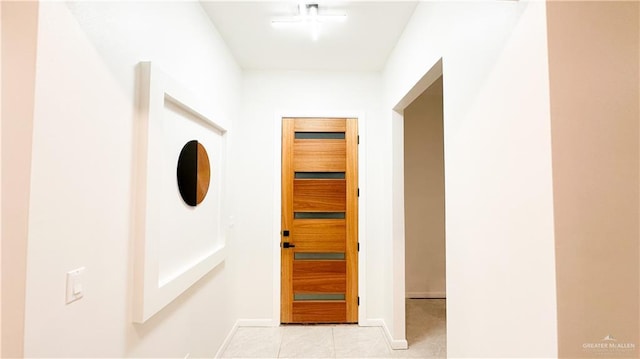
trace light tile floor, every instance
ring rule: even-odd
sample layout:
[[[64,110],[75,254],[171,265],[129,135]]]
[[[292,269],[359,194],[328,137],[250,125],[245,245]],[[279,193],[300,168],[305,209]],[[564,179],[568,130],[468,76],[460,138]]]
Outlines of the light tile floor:
[[[222,354],[222,358],[262,358],[266,359],[279,358],[446,358],[446,303],[444,299],[408,299],[406,303],[407,319],[407,338],[409,345],[409,350],[391,350],[386,341],[382,329],[378,327],[361,327],[354,325],[321,325],[285,326],[269,328],[259,327],[239,327]]]

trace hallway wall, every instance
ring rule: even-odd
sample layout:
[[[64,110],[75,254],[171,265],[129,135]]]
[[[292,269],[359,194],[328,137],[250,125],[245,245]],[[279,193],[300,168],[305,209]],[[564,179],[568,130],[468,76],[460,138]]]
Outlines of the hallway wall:
[[[133,168],[136,110],[136,66],[139,61],[152,61],[178,82],[205,99],[215,110],[216,119],[231,131],[239,109],[241,72],[199,4],[187,2],[89,2],[63,3],[41,2],[40,8],[34,118],[28,253],[25,335],[25,357],[186,357],[212,357],[236,320],[232,289],[233,274],[223,263],[144,324],[132,324],[133,241],[131,232],[133,187]],[[84,298],[65,306],[65,272],[85,265]]]
[[[1,182],[2,200],[1,263],[1,308],[2,320],[0,341],[2,345],[0,357],[22,357],[24,344],[25,286],[27,259],[27,247],[31,167],[34,95],[35,89],[37,39],[39,3],[35,2],[2,2],[0,8],[4,12],[1,23],[2,33],[1,43],[2,51],[2,97],[1,101],[2,107],[2,176]]]
[[[404,137],[405,223],[406,297],[411,298],[446,298],[445,257],[445,189],[443,121],[443,80],[439,78],[404,110]]]
[[[279,290],[279,263],[273,263],[274,256],[279,258],[280,204],[280,121],[282,116],[359,116],[360,146],[360,208],[361,222],[366,217],[366,222],[360,228],[361,253],[367,254],[366,271],[368,280],[361,283],[361,288],[366,285],[366,294],[361,296],[361,306],[366,306],[367,318],[381,318],[384,305],[381,301],[384,297],[379,278],[385,275],[383,246],[389,237],[390,216],[388,198],[384,195],[389,185],[381,174],[388,169],[389,153],[384,151],[389,140],[381,113],[381,78],[379,73],[316,72],[288,71],[277,72],[244,71],[242,118],[235,125],[236,135],[232,146],[231,171],[237,175],[233,180],[234,250],[241,251],[230,264],[239,274],[236,289],[239,294],[237,300],[240,318],[259,319],[266,323],[279,323],[279,297],[274,301],[275,292]]]
[[[640,294],[639,255],[640,249],[638,184],[640,180],[639,172],[640,74],[640,4],[636,2],[564,2],[552,1],[547,4],[548,23],[553,162],[557,282],[558,286],[558,325],[559,357],[602,357],[602,349],[589,346],[611,343],[622,346],[627,343],[636,345],[634,349],[609,349],[610,356],[638,357],[640,341]],[[608,336],[615,338],[615,342],[603,340]]]
[[[545,6],[544,2],[423,2],[419,4],[389,60],[384,73],[385,109],[394,108],[432,66],[442,59],[444,82],[444,122],[446,211],[447,325],[447,355],[453,357],[554,357],[557,351],[556,306],[548,69]],[[404,253],[404,236],[402,186],[402,179],[394,180],[393,241],[386,246],[393,260],[393,271],[396,276],[404,271],[404,261],[394,251]],[[393,276],[387,286],[387,301],[393,305],[385,318],[391,318],[394,338],[404,337],[404,283],[395,283]],[[386,113],[393,125],[393,136],[398,138],[388,150],[394,153],[393,172],[402,173],[402,115]]]

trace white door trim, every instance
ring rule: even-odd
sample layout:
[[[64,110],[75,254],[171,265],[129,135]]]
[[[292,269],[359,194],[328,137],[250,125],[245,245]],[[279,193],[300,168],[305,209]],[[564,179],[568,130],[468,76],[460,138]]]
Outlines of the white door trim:
[[[393,166],[392,211],[393,215],[392,222],[392,292],[392,313],[393,323],[390,329],[393,338],[399,343],[403,341],[406,343],[405,272],[405,254],[404,173],[404,110],[443,74],[443,59],[439,58],[429,69],[402,98],[393,108],[391,112],[393,151]],[[445,111],[444,115],[445,121],[447,115]],[[449,274],[445,274],[447,279]]]

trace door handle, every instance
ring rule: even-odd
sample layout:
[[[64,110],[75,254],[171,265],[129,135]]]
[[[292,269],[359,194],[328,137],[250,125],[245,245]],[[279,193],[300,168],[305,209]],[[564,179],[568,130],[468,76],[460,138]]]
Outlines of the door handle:
[[[294,248],[295,246],[295,245],[288,242],[283,242],[282,245],[283,248]]]

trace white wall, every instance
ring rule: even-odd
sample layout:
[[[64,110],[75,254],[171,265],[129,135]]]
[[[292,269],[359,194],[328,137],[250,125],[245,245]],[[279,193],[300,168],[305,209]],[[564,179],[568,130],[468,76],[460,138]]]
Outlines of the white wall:
[[[406,271],[405,290],[407,298],[446,298],[445,257],[445,210],[443,113],[442,78],[439,78],[404,110],[404,169],[405,213],[405,264]]]
[[[0,307],[0,356],[2,353],[2,344],[3,340],[2,331],[2,327],[1,323],[3,323],[2,318],[2,311]],[[0,160],[2,157],[2,129],[2,116],[0,116]],[[2,251],[1,238],[0,241],[0,268],[2,268]],[[0,303],[2,303],[2,280],[0,275]],[[2,189],[0,185],[0,204],[2,203]],[[0,162],[0,178],[2,178],[2,172],[1,159]],[[0,71],[0,84],[3,84],[2,79],[2,71]],[[0,233],[2,233],[2,220],[0,220]],[[0,6],[0,20],[2,17],[2,6]],[[2,98],[2,86],[0,86],[0,99]],[[0,40],[2,37],[2,28],[0,25]],[[2,50],[0,45],[0,60],[2,57]],[[2,210],[0,205],[0,219],[2,217]],[[0,100],[0,112],[1,114],[2,100]]]
[[[2,101],[2,175],[1,186],[3,194],[2,203],[2,270],[2,298],[1,302],[2,322],[2,349],[0,357],[20,357],[23,353],[23,341],[25,306],[25,281],[26,277],[29,206],[32,145],[34,92],[35,84],[38,17],[38,2],[2,2],[3,17],[1,22],[2,34]]]
[[[361,306],[366,306],[367,318],[381,318],[384,306],[381,301],[384,297],[379,278],[386,274],[378,259],[383,258],[383,243],[389,238],[382,228],[388,220],[382,215],[386,204],[380,195],[389,184],[384,182],[379,158],[387,156],[380,144],[386,142],[385,123],[381,115],[382,90],[380,73],[309,72],[245,72],[243,91],[242,118],[235,125],[236,135],[232,146],[231,171],[235,173],[233,196],[234,235],[237,247],[243,253],[227,263],[240,273],[236,283],[240,318],[259,319],[278,324],[279,297],[274,296],[279,292],[279,258],[279,254],[280,210],[279,205],[280,181],[280,116],[358,116],[361,136],[360,152],[361,224],[360,230],[361,254],[366,253],[366,274],[369,279],[361,284],[361,288],[366,286],[366,295],[361,294]]]
[[[553,181],[554,189],[559,357],[601,357],[601,351],[583,347],[584,343],[597,343],[604,332],[615,332],[616,343],[638,343],[640,339],[640,279],[638,275],[640,242],[638,215],[640,208],[637,193],[640,180],[638,162],[640,112],[638,98],[640,91],[640,60],[638,2],[575,2],[553,1],[547,4],[553,156]],[[626,357],[640,357],[640,347],[624,352]],[[622,282],[611,278],[626,278]]]
[[[83,2],[67,4],[41,3],[39,21],[28,254],[25,336],[25,355],[29,357],[129,357],[156,357],[213,356],[237,318],[232,297],[233,273],[224,265],[218,267],[176,300],[142,325],[134,325],[131,321],[133,259],[132,254],[131,215],[136,81],[136,66],[139,61],[151,60],[184,86],[207,100],[217,111],[216,120],[231,131],[239,109],[241,72],[198,3],[182,2],[149,3],[145,2]],[[65,306],[65,272],[85,265],[84,299]]]
[[[430,2],[420,3],[390,58],[384,73],[385,87],[385,110],[394,107],[438,60],[442,58],[444,81],[445,182],[446,191],[447,333],[448,357],[552,357],[557,355],[552,184],[551,179],[549,88],[544,2],[497,2]],[[404,260],[396,252],[405,250],[401,244],[388,247],[396,276],[386,286],[393,289],[384,300],[393,306],[386,311],[385,321],[392,323],[392,334],[396,339],[404,338],[404,285],[397,283],[404,268]],[[394,243],[402,243],[403,227],[402,181],[393,179]],[[384,150],[402,154],[402,116],[388,114],[397,141]],[[394,162],[390,168],[403,168]],[[401,160],[401,156],[394,155],[395,161]]]
[[[0,178],[2,178],[2,168],[1,163],[2,153],[1,149],[2,149],[2,117],[0,114]],[[2,311],[0,307],[0,356],[2,353],[2,344],[3,340],[2,331],[2,327],[1,323],[3,323],[2,318]],[[0,268],[2,268],[2,252],[1,237],[0,240]],[[2,303],[2,279],[0,275],[0,303]],[[2,210],[0,205],[0,234],[2,232]],[[0,185],[0,204],[2,203],[2,189]],[[3,84],[2,79],[2,71],[0,71],[0,84]],[[0,6],[0,20],[2,17],[2,6]],[[0,40],[2,37],[2,26],[0,26]],[[2,98],[2,86],[0,86],[0,99]],[[2,50],[0,45],[0,60],[2,57]],[[0,112],[1,114],[2,100],[0,100]]]

